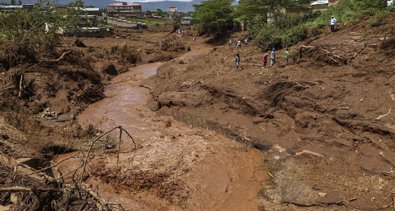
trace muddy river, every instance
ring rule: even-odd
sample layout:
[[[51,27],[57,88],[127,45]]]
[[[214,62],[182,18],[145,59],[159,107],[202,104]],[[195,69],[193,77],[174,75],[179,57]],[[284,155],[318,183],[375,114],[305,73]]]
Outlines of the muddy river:
[[[159,116],[145,106],[150,97],[149,90],[140,86],[143,80],[155,74],[161,63],[153,63],[130,68],[128,72],[115,77],[106,88],[105,92],[106,98],[88,107],[79,117],[80,124],[85,127],[91,124],[102,131],[106,131],[120,125],[133,136],[139,148],[135,150],[131,140],[124,137],[117,167],[117,154],[112,150],[104,151],[97,155],[93,161],[89,163],[86,182],[102,197],[112,203],[121,204],[126,210],[258,210],[259,203],[258,194],[266,177],[263,167],[263,157],[260,152],[237,143],[211,131],[195,128],[176,121],[172,117]],[[192,59],[198,56],[206,54],[210,49],[204,46],[193,46],[191,52],[184,55],[180,59]],[[58,168],[62,174],[66,174],[76,168],[81,160],[77,158],[66,161]],[[56,159],[60,160],[69,155],[62,155]]]

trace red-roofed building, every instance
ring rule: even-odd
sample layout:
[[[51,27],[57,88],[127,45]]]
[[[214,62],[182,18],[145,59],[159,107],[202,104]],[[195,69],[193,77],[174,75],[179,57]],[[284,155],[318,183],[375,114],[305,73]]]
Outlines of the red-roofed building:
[[[142,6],[139,4],[128,2],[115,2],[117,3],[108,4],[107,7],[107,12],[108,16],[113,17],[128,17],[142,15]]]

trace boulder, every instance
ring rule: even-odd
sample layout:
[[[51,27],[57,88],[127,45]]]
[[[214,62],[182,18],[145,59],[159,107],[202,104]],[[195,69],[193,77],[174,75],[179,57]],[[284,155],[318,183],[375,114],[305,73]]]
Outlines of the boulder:
[[[109,65],[105,65],[101,70],[102,73],[107,74],[113,76],[115,76],[119,74],[119,73],[114,64],[107,64]]]

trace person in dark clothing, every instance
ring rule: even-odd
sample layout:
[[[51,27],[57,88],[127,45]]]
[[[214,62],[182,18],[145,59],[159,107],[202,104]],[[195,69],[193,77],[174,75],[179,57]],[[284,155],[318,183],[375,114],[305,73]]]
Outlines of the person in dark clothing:
[[[236,69],[238,70],[240,67],[240,55],[238,54],[236,54],[235,61]]]

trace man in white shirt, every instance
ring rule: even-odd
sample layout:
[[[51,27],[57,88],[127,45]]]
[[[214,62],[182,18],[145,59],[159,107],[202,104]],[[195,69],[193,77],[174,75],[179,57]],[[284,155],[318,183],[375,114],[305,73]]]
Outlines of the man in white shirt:
[[[335,17],[333,16],[331,16],[330,24],[331,28],[331,32],[335,32],[335,28],[337,21]]]

